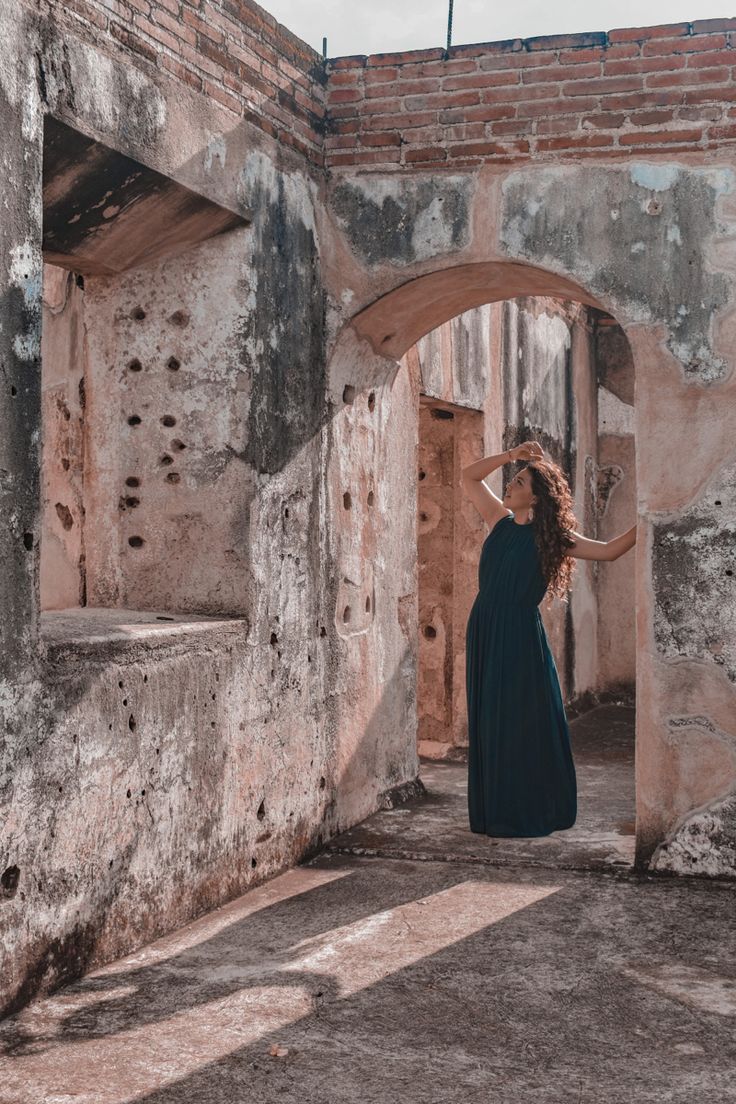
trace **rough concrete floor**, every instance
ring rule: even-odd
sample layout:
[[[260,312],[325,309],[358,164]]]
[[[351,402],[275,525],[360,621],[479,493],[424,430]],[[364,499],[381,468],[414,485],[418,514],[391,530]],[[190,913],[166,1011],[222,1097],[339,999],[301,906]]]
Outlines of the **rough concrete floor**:
[[[292,1104],[448,1104],[692,1104],[736,1101],[736,885],[692,879],[639,879],[620,869],[575,871],[528,864],[492,866],[485,861],[422,861],[324,853],[133,955],[102,969],[0,1025],[0,1103],[5,1104],[245,1104],[252,1101]],[[438,815],[435,842],[446,822]]]
[[[631,707],[611,705],[596,708],[569,723],[578,785],[578,816],[574,827],[539,838],[492,838],[469,831],[467,805],[467,764],[421,760],[420,776],[428,795],[379,813],[330,841],[329,850],[388,857],[432,859],[500,864],[534,864],[570,869],[629,869],[634,862],[635,826],[634,737],[635,729],[635,710]]]

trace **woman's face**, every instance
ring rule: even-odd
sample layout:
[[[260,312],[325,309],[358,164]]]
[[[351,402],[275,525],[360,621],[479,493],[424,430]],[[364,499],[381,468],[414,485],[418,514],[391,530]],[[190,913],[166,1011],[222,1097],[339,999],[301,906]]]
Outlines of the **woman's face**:
[[[528,509],[534,505],[536,498],[532,489],[530,469],[528,467],[519,471],[509,483],[506,489],[503,500],[505,506],[515,512]]]

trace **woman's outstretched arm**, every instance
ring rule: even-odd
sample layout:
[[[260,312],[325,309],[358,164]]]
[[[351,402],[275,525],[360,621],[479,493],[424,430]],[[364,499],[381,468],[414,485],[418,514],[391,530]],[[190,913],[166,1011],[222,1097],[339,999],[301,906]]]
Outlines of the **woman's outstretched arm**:
[[[573,557],[590,560],[609,561],[616,560],[633,546],[636,541],[636,524],[630,529],[608,541],[600,541],[589,539],[573,530],[571,534],[575,541],[575,546],[566,549],[566,554]]]

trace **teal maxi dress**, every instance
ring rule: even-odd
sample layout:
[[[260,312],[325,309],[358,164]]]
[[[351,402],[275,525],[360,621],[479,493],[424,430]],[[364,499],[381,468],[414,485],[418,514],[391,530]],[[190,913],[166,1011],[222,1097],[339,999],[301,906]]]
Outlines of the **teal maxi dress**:
[[[518,524],[510,513],[497,521],[483,543],[479,564],[479,590],[469,615],[466,631],[466,683],[469,735],[468,774],[468,810],[471,831],[492,836],[517,837],[542,836],[574,825],[577,814],[577,783],[558,675],[538,607],[547,589],[540,565],[532,524]]]

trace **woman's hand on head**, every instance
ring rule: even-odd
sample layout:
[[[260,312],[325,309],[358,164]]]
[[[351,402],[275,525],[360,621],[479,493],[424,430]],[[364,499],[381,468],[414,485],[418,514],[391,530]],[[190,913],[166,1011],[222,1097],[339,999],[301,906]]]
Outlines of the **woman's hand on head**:
[[[529,441],[521,444],[508,451],[513,460],[524,460],[529,461],[536,460],[540,460],[544,458],[544,452],[541,445],[535,441]]]

